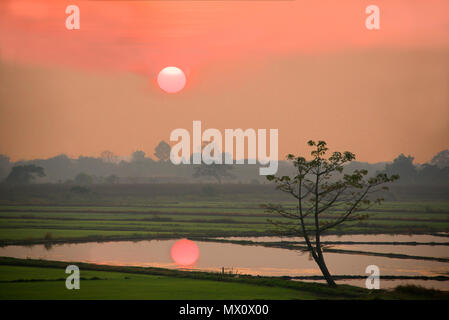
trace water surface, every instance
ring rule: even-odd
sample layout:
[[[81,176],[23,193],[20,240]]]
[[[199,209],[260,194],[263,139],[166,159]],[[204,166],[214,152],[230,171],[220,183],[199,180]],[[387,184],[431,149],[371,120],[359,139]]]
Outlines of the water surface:
[[[136,266],[147,266],[169,268],[184,268],[173,262],[170,256],[170,250],[176,240],[133,241],[66,244],[55,245],[48,250],[44,245],[22,246],[8,246],[0,248],[0,256],[80,262],[102,264]],[[277,248],[197,241],[200,252],[200,256],[196,263],[188,268],[219,272],[223,268],[232,268],[234,272],[242,274],[277,276],[296,276],[321,275],[320,271],[313,260],[306,253]],[[410,260],[362,255],[353,255],[334,253],[324,253],[330,272],[336,275],[366,275],[365,270],[368,265],[377,265],[383,275],[417,275],[432,276],[449,274],[449,263],[423,260]],[[449,290],[449,281],[415,281],[411,282],[422,284],[426,286]],[[381,281],[381,287],[386,288],[395,286],[405,281]],[[341,282],[364,286],[364,281],[357,280]],[[437,252],[443,256],[448,252]],[[448,250],[448,246],[443,246],[443,250]],[[402,246],[389,246],[395,249]],[[411,254],[405,247],[404,252]]]

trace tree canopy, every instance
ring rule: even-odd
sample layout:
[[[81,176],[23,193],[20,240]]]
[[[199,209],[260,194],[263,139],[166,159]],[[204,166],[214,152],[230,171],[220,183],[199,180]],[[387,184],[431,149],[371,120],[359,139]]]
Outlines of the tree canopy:
[[[13,167],[6,180],[7,183],[16,184],[26,184],[31,182],[38,177],[44,177],[45,175],[44,168],[32,164],[30,165],[21,165]]]
[[[155,149],[154,156],[159,159],[159,161],[165,162],[169,160],[170,159],[170,155],[171,149],[170,145],[164,141],[161,141],[156,147]]]

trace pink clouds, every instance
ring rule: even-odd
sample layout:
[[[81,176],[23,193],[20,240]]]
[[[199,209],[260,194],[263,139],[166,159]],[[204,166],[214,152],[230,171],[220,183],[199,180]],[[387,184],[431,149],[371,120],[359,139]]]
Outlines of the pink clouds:
[[[294,54],[298,52],[322,52],[359,49],[368,47],[445,46],[449,44],[449,29],[447,15],[449,3],[442,0],[420,1],[397,0],[389,1],[318,1],[224,2],[165,2],[161,1],[137,2],[99,2],[75,1],[81,9],[81,30],[69,31],[65,29],[65,8],[68,3],[45,0],[19,0],[1,2],[0,41],[2,58],[41,64],[57,64],[114,71],[130,71],[153,75],[163,66],[174,64],[187,69],[212,61],[257,56]],[[364,26],[366,5],[377,2],[381,9],[381,31],[367,31]]]

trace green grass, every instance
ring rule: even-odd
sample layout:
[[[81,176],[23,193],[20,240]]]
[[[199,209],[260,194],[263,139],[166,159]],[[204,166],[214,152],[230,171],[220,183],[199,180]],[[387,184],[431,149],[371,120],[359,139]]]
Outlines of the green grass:
[[[141,299],[231,299],[289,299],[314,299],[318,297],[313,294],[292,289],[260,286],[242,283],[236,283],[189,279],[163,276],[131,274],[124,273],[97,271],[81,271],[80,290],[67,290],[65,286],[65,274],[63,268],[57,269],[11,266],[0,266],[0,299]],[[22,282],[5,282],[3,281],[18,281]],[[96,277],[100,280],[90,280]]]
[[[44,241],[45,234],[51,233],[52,241],[143,239],[177,237],[255,236],[271,235],[274,228],[266,219],[286,222],[291,220],[275,216],[268,216],[252,199],[245,202],[213,202],[209,201],[189,202],[158,202],[141,206],[76,206],[0,205],[0,243],[35,243]],[[332,232],[341,234],[356,233],[429,233],[449,231],[449,202],[386,202],[382,205],[368,212],[371,219],[355,222],[348,222]],[[322,217],[324,222],[330,215],[326,213]],[[294,206],[292,202],[285,202],[285,206]],[[312,219],[306,219],[307,224],[313,223]]]
[[[260,277],[223,275],[203,272],[194,272],[154,268],[128,267],[97,265],[81,263],[74,263],[80,267],[80,290],[67,290],[65,286],[65,268],[69,263],[53,261],[15,259],[0,257],[0,299],[155,299],[185,299],[189,300],[204,299],[268,299],[272,300],[283,299],[449,299],[448,293],[416,287],[403,287],[393,291],[381,290],[372,291],[365,289],[346,285],[330,288],[322,284],[291,281],[273,277]]]
[[[207,197],[201,194],[202,185],[177,186],[172,185],[114,186],[92,186],[92,192],[85,196],[72,194],[68,188],[58,185],[36,186],[32,185],[20,188],[2,187],[0,194],[0,244],[22,244],[87,241],[192,237],[249,236],[272,235],[273,226],[267,222],[268,215],[260,207],[261,203],[272,202],[291,207],[296,205],[288,197],[263,186],[252,187],[257,191],[248,192],[249,187],[244,185],[212,186],[219,191],[217,197]],[[64,284],[66,263],[58,262],[0,258],[0,299],[377,299],[403,299],[448,298],[446,294],[415,287],[400,288],[396,291],[372,291],[350,286],[341,286],[337,289],[331,289],[324,285],[267,277],[233,277],[201,272],[184,272],[175,270],[78,264],[81,269],[81,290],[66,290]],[[348,223],[333,231],[338,234],[362,233],[422,233],[449,232],[449,202],[444,195],[437,201],[388,201],[370,211],[371,219]]]

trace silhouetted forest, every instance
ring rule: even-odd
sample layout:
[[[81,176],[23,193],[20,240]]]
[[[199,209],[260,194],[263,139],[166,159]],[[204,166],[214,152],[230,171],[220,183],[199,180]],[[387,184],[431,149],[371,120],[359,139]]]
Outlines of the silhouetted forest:
[[[154,149],[154,159],[141,150],[133,152],[129,158],[121,158],[108,151],[103,151],[99,157],[91,157],[81,156],[75,159],[63,154],[51,158],[12,162],[7,155],[0,155],[0,181],[7,184],[56,183],[72,185],[153,183],[194,183],[199,182],[260,184],[267,183],[265,177],[259,175],[259,164],[253,165],[246,164],[222,166],[218,165],[203,167],[207,165],[174,165],[169,161],[170,147],[163,141]],[[414,157],[401,154],[391,162],[369,163],[355,161],[346,166],[346,170],[367,169],[370,175],[380,172],[385,171],[389,174],[399,174],[401,179],[394,184],[403,185],[449,185],[449,150],[443,150],[433,157],[429,163],[421,164],[414,164]],[[280,160],[278,175],[293,174],[294,170],[288,162]]]

